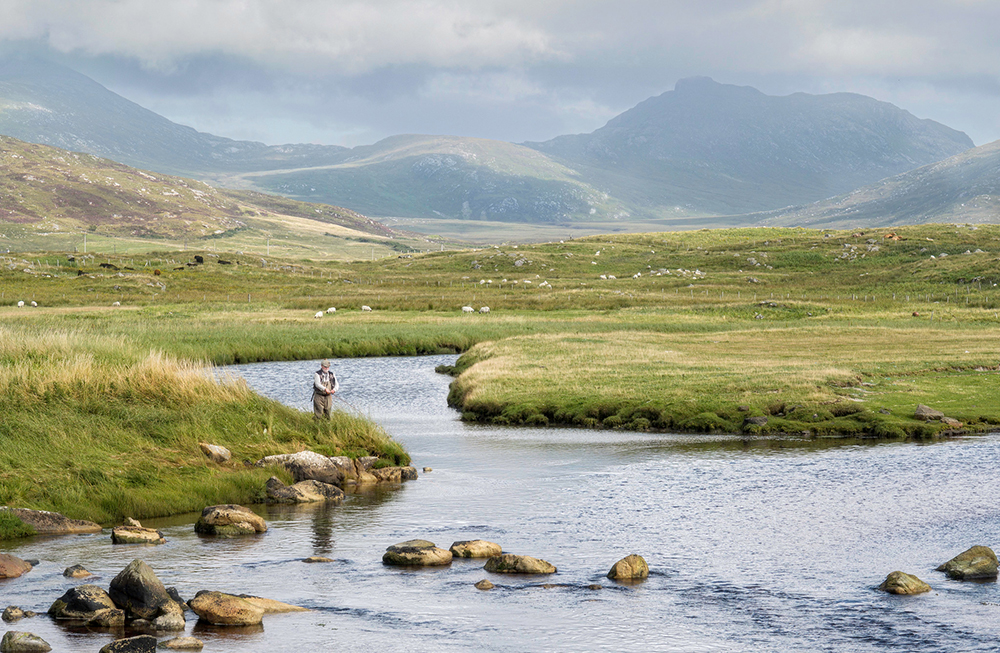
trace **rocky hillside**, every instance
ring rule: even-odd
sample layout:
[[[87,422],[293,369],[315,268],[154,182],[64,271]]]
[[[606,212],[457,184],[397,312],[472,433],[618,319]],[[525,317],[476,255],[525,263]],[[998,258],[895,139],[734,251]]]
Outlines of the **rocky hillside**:
[[[813,201],[847,192],[860,186],[952,156],[974,146],[965,134],[930,120],[922,120],[890,104],[855,94],[768,96],[752,88],[720,84],[704,77],[679,81],[674,90],[646,100],[593,133],[561,137],[531,146],[582,172],[583,178],[630,203],[649,209],[676,204],[707,212],[739,213]]]
[[[1000,220],[1000,140],[933,164],[866,186],[848,194],[816,203],[760,215],[760,224],[767,225],[849,228],[867,226],[886,226],[935,222],[994,223]]]

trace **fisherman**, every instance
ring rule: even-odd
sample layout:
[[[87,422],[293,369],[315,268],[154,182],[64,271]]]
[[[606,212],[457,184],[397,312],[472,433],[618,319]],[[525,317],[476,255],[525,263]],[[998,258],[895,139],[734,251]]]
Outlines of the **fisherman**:
[[[332,412],[333,396],[339,388],[339,384],[335,375],[330,369],[330,364],[329,360],[323,360],[321,364],[321,369],[314,373],[313,392],[313,399],[314,415],[316,419],[330,419]]]

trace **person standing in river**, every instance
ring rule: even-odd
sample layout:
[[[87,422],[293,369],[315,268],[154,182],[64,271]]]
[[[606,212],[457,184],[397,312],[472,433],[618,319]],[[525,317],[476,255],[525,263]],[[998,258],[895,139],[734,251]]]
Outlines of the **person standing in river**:
[[[313,388],[313,399],[314,415],[316,419],[330,419],[332,412],[333,396],[339,388],[338,380],[330,368],[329,360],[322,360],[321,369],[314,373]]]

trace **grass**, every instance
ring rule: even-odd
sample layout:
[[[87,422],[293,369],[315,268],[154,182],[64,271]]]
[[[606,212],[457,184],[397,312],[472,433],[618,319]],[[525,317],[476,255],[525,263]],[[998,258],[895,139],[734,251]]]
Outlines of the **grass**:
[[[198,510],[213,503],[250,503],[262,501],[265,479],[276,471],[247,467],[244,463],[267,455],[309,448],[325,454],[377,455],[396,464],[408,463],[408,455],[375,424],[339,411],[331,422],[314,422],[310,416],[254,394],[242,381],[217,381],[209,368],[143,348],[127,338],[106,338],[80,332],[17,325],[0,328],[0,408],[6,417],[0,424],[0,504],[57,511],[69,516],[110,524],[129,516],[141,519]],[[233,452],[233,464],[221,465],[209,462],[199,449],[199,441],[225,446]]]
[[[105,523],[200,508],[206,502],[256,500],[267,471],[212,465],[197,450],[199,438],[228,446],[239,461],[306,447],[329,453],[377,452],[385,461],[401,462],[407,455],[373,425],[342,416],[329,428],[234,384],[217,384],[201,365],[254,361],[460,352],[450,399],[469,421],[509,424],[562,424],[621,429],[745,433],[806,431],[820,437],[935,438],[949,427],[912,418],[918,402],[938,408],[976,432],[1000,424],[995,343],[1000,335],[1000,226],[927,225],[879,231],[813,231],[801,229],[753,229],[602,236],[554,242],[410,254],[352,262],[274,259],[206,251],[93,256],[47,253],[0,256],[0,429],[0,503],[52,509]],[[488,314],[461,312],[465,306],[492,308]],[[767,417],[764,425],[746,423],[746,417]],[[338,312],[313,317],[332,305]]]

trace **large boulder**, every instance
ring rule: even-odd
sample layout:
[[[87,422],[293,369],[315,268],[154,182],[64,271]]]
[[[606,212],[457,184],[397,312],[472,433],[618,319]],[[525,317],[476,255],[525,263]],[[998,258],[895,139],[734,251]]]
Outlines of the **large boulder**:
[[[15,578],[19,577],[32,569],[32,565],[28,562],[10,554],[0,553],[0,579],[7,578]]]
[[[0,510],[8,510],[19,518],[23,522],[33,528],[38,535],[78,534],[92,533],[100,533],[102,529],[100,525],[90,521],[70,519],[58,513],[24,509],[0,507]]]
[[[930,586],[915,576],[901,571],[895,571],[890,573],[878,588],[879,590],[898,595],[912,595],[927,592],[931,590]]]
[[[156,638],[150,635],[140,635],[133,637],[118,639],[106,645],[100,649],[100,653],[155,653],[157,644]]]
[[[174,603],[163,584],[157,577],[154,571],[143,561],[135,559],[111,581],[109,591],[110,596],[117,606],[124,610],[130,618],[138,618],[152,620],[169,610],[167,606]]]
[[[125,614],[124,610],[118,609],[103,609],[95,612],[92,617],[87,620],[87,626],[91,627],[111,629],[119,629],[125,627]]]
[[[267,526],[263,519],[245,507],[232,504],[205,507],[195,526],[195,533],[228,537],[245,535],[266,532]]]
[[[993,550],[985,546],[974,546],[935,569],[945,572],[949,578],[966,580],[971,579],[983,579],[996,578],[998,574],[998,562],[997,557]]]
[[[489,559],[484,566],[484,570],[497,573],[540,574],[547,574],[556,573],[557,568],[546,561],[528,556],[523,556],[511,554],[503,554]]]
[[[328,502],[338,504],[343,500],[344,492],[337,486],[314,480],[301,481],[291,486],[284,484],[278,477],[271,476],[266,483],[266,492],[269,503],[295,503]]]
[[[0,653],[44,653],[52,650],[51,646],[41,638],[29,632],[7,631],[0,642]]]
[[[247,626],[260,624],[265,611],[261,608],[240,597],[215,591],[204,591],[199,593],[188,602],[189,606],[202,620],[215,625],[238,626]]]
[[[145,544],[156,545],[165,543],[165,539],[159,530],[142,527],[140,523],[130,518],[124,525],[116,527],[112,529],[111,539],[114,544]]]
[[[479,539],[468,541],[456,541],[451,545],[450,550],[454,557],[459,558],[487,558],[502,555],[502,548],[499,544]]]
[[[221,464],[229,461],[232,456],[231,452],[226,448],[219,445],[215,445],[206,443],[199,443],[199,446],[203,453],[213,462]]]
[[[70,588],[59,598],[55,600],[48,610],[48,614],[56,619],[64,620],[90,621],[98,611],[117,608],[111,596],[101,588],[95,585],[86,584]]]
[[[631,554],[615,563],[607,575],[607,578],[620,581],[633,581],[646,579],[649,575],[649,569],[647,564],[643,557],[635,554]]]
[[[450,551],[437,547],[430,541],[415,539],[389,546],[382,558],[383,564],[397,566],[441,566],[451,564],[453,556]]]
[[[316,480],[343,488],[347,478],[356,478],[356,468],[353,460],[346,457],[330,457],[307,450],[298,453],[274,455],[266,457],[256,462],[256,466],[261,467],[276,465],[282,466],[292,474],[294,481],[299,482],[305,480]]]

